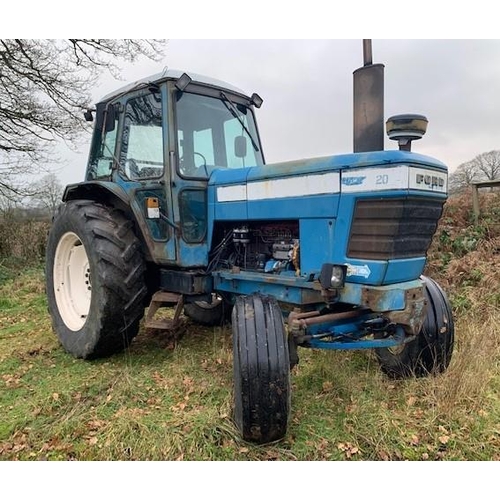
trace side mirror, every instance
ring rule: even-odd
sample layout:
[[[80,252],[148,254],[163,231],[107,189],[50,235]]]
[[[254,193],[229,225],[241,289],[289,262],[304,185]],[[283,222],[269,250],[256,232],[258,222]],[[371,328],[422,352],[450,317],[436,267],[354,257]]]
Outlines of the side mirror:
[[[178,90],[182,92],[183,92],[188,85],[192,82],[192,78],[186,73],[183,73],[180,78],[176,81],[175,85]]]
[[[247,155],[247,139],[243,136],[237,136],[235,137],[234,146],[235,156],[238,158],[245,158]]]
[[[92,122],[94,118],[93,117],[93,111],[96,111],[94,110],[89,109],[84,112],[84,117],[87,122]]]
[[[116,111],[114,106],[110,104],[106,105],[105,103],[99,103],[96,107],[96,123],[95,128],[101,130],[103,134],[110,131],[114,130],[115,127]]]
[[[251,102],[256,108],[260,108],[263,102],[263,100],[258,94],[254,93],[253,93],[251,97]]]

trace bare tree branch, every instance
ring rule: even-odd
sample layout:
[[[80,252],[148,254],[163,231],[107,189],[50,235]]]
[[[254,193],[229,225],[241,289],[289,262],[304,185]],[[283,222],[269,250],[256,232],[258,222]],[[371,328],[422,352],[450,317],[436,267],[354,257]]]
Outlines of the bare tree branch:
[[[31,197],[37,206],[47,211],[50,215],[54,214],[57,207],[62,201],[62,196],[64,189],[57,177],[53,172],[43,177],[33,185],[34,191]]]
[[[474,182],[485,180],[494,180],[500,178],[500,149],[482,153],[471,160],[460,165],[449,177],[449,184],[450,192],[462,192]]]
[[[494,150],[487,152],[483,153],[475,157],[472,161],[476,164],[478,171],[482,173],[486,179],[484,180],[494,180],[500,177],[500,150]]]
[[[34,39],[0,39],[0,169],[3,177],[0,186],[0,195],[11,189],[14,196],[19,189],[17,185],[19,174],[36,170],[40,163],[52,157],[53,152],[51,148],[56,138],[60,138],[73,145],[87,126],[81,116],[81,110],[91,106],[91,92],[103,70],[118,78],[120,70],[118,64],[122,62],[132,62],[143,56],[155,61],[162,59],[165,40],[97,39],[38,40]]]

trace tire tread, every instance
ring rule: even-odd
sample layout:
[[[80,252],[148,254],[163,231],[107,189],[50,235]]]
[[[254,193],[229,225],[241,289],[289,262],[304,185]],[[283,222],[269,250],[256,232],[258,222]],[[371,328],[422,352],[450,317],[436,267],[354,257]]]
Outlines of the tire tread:
[[[47,267],[47,276],[51,276],[54,255],[58,234],[64,232],[63,225],[76,232],[80,239],[84,240],[89,260],[93,259],[93,274],[97,275],[94,282],[98,282],[103,290],[100,296],[102,300],[91,306],[92,319],[90,314],[87,322],[78,333],[68,332],[58,312],[53,293],[49,293],[49,309],[51,309],[54,329],[65,348],[76,357],[91,359],[108,356],[127,348],[132,340],[138,333],[140,321],[144,313],[144,298],[147,292],[144,279],[145,266],[138,239],[133,230],[133,225],[121,211],[90,200],[74,200],[61,205],[56,212],[49,237]]]
[[[279,306],[276,299],[255,293],[254,295],[238,297],[233,312],[233,329],[235,421],[244,439],[261,444],[281,439],[286,434],[290,409],[290,381],[288,347],[284,325]]]

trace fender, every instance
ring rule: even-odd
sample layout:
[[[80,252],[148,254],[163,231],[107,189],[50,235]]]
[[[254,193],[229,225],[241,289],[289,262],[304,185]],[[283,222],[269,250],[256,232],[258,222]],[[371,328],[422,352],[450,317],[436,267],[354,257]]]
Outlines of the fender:
[[[143,216],[137,203],[131,203],[130,194],[126,192],[123,188],[114,182],[104,181],[87,181],[82,183],[71,184],[66,187],[62,198],[63,202],[82,199],[95,201],[122,210],[134,224],[136,232],[142,243],[146,260],[159,264],[155,257],[154,244]]]

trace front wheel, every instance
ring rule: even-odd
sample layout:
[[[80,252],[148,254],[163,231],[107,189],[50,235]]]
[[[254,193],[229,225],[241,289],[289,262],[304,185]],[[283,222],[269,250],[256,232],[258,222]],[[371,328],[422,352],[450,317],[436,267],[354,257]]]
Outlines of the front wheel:
[[[407,378],[413,376],[420,377],[444,372],[448,367],[452,356],[454,344],[454,323],[450,304],[445,293],[437,283],[430,278],[421,276],[426,286],[426,297],[427,303],[426,316],[421,330],[414,340],[404,345],[393,348],[384,348],[374,349],[383,371],[392,378]]]
[[[238,297],[232,313],[233,343],[234,397],[234,412],[236,424],[245,440],[262,444],[282,439],[286,434],[290,409],[290,364],[287,339],[281,311],[277,301],[271,297],[256,294]]]
[[[144,277],[144,264],[139,242],[132,229],[132,224],[121,211],[87,200],[74,200],[60,206],[54,218],[47,243],[46,272],[48,308],[52,318],[53,328],[65,350],[77,358],[91,359],[110,355],[126,348],[137,334],[144,311],[144,299],[146,292]]]

